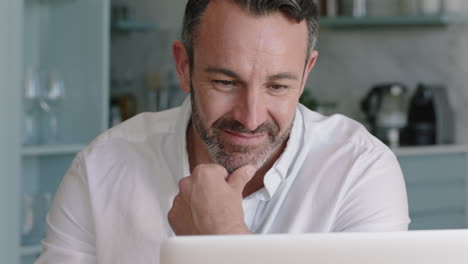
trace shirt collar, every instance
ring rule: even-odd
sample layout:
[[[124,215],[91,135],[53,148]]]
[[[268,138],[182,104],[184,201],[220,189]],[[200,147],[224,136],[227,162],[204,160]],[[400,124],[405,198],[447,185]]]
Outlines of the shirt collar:
[[[300,148],[303,137],[304,126],[302,118],[302,114],[297,107],[291,130],[287,143],[286,147],[283,152],[278,159],[274,164],[271,169],[267,172],[264,178],[264,184],[266,191],[257,192],[259,194],[254,196],[259,199],[264,200],[269,200],[274,194],[277,190],[280,184],[289,176],[291,168],[293,167],[299,153]]]
[[[301,111],[297,107],[296,109],[295,116],[286,147],[278,159],[264,177],[264,188],[251,195],[251,198],[257,198],[263,200],[269,200],[274,194],[281,183],[288,177],[290,169],[292,168],[300,149],[301,142],[303,138],[304,128]],[[182,164],[178,180],[186,176],[190,176],[190,171],[188,155],[186,143],[186,132],[190,122],[192,109],[191,105],[190,96],[187,96],[182,105],[177,119],[176,128],[178,147],[179,156],[182,161]]]

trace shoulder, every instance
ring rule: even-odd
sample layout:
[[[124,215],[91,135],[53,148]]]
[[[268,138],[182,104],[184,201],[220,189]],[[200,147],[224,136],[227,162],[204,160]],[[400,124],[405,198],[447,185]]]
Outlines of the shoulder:
[[[299,109],[300,110],[303,118],[305,133],[304,135],[307,141],[313,142],[314,145],[328,146],[337,149],[347,148],[350,152],[352,149],[358,152],[388,152],[392,153],[390,149],[383,143],[369,132],[367,130],[362,124],[350,118],[340,114],[336,114],[331,116],[325,116],[310,110],[301,105]]]
[[[131,142],[139,142],[147,140],[152,137],[175,133],[175,126],[180,108],[175,108],[165,111],[152,113],[148,112],[139,114],[111,128],[100,135],[90,144],[91,147],[105,144],[109,141],[121,140]]]
[[[127,159],[132,157],[139,158],[135,156],[145,155],[150,152],[154,152],[169,138],[173,138],[176,133],[176,124],[180,108],[175,108],[166,111],[154,113],[142,113],[120,124],[115,126],[101,134],[88,145],[82,152],[84,159],[89,160],[104,160],[104,157],[110,158],[116,162],[120,159]]]
[[[96,138],[96,140],[91,144],[100,144],[113,139],[121,139],[131,141],[137,141],[144,140],[151,136],[172,133],[175,131],[175,124],[180,108],[175,108],[165,111],[153,113],[148,112],[139,114],[132,118],[108,130]]]

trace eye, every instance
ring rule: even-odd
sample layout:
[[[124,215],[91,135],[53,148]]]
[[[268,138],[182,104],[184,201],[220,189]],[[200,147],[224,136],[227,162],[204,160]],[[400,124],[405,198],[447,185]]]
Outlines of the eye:
[[[235,85],[235,81],[225,80],[213,80],[213,84],[214,83],[221,86],[233,86]]]
[[[285,90],[289,87],[285,85],[273,84],[269,86],[270,89],[276,92],[283,91],[281,90]]]

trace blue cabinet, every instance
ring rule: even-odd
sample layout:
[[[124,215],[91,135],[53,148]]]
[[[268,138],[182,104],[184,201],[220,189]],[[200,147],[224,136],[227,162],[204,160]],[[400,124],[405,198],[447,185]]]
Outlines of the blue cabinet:
[[[39,235],[43,230],[31,231],[36,223],[43,227],[43,218],[41,213],[35,212],[36,208],[44,207],[45,200],[52,196],[76,153],[108,127],[109,84],[109,26],[110,0],[81,0],[77,1],[63,0],[0,0],[0,175],[0,263],[17,264],[31,264],[40,252]],[[37,76],[43,74],[46,78],[40,81],[41,93],[33,98],[25,93],[27,80],[31,80],[29,72],[37,72]],[[51,81],[52,77],[60,80],[64,84],[65,95],[54,102],[43,94],[51,94]],[[53,141],[43,140],[50,134],[51,116],[43,103],[47,98],[50,107],[56,106],[55,118],[59,132]],[[28,134],[40,139],[22,142],[21,136],[26,124],[35,124]],[[25,111],[25,105],[34,105],[34,110]],[[38,196],[45,198],[42,204],[37,203]],[[31,119],[33,115],[34,122],[24,122]]]
[[[457,229],[466,228],[467,224],[466,213],[466,193],[467,161],[468,157],[467,153],[461,145],[456,147],[420,148],[417,150],[420,154],[414,153],[414,151],[397,151],[397,155],[404,174],[408,192],[409,208],[411,220],[410,229],[414,230],[431,229]]]

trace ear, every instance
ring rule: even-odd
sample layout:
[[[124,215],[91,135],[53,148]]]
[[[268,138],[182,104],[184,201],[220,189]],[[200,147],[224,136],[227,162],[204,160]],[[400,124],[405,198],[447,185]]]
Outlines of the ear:
[[[309,58],[308,62],[304,70],[304,75],[301,93],[303,92],[309,75],[313,68],[314,68],[316,61],[318,57],[318,51],[314,50],[311,54]]]
[[[172,46],[172,50],[179,82],[181,87],[184,92],[189,93],[190,91],[190,82],[191,84],[190,75],[190,67],[188,54],[184,45],[181,41],[175,41]]]

